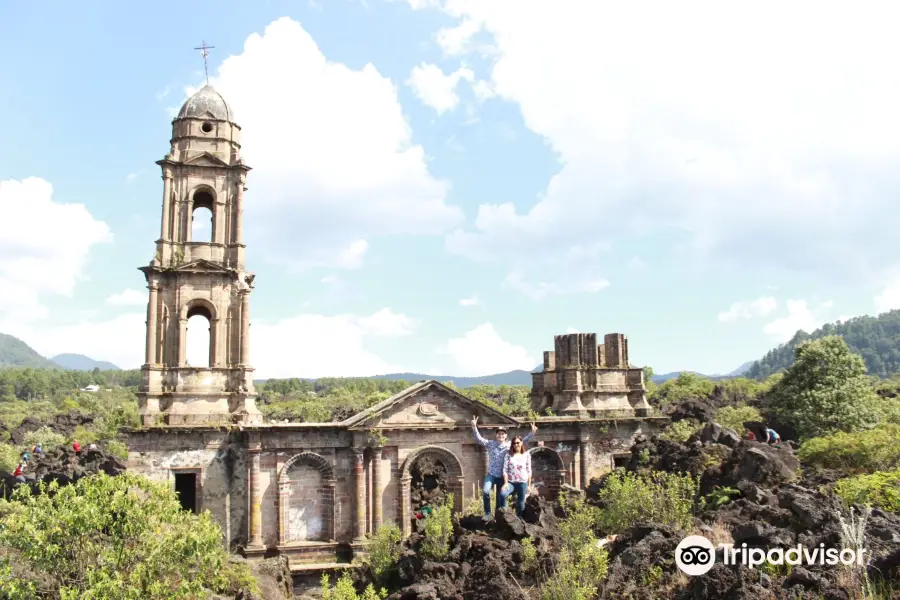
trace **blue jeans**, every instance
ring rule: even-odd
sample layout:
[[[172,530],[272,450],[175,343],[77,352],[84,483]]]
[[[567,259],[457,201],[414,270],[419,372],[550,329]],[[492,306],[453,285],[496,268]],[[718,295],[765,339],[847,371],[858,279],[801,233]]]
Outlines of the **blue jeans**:
[[[517,497],[516,500],[516,514],[521,517],[525,507],[525,503],[527,492],[527,482],[509,482],[509,485],[501,491],[502,502],[501,505],[504,505],[509,495],[515,493]]]
[[[505,499],[502,494],[503,481],[503,477],[498,477],[491,475],[487,475],[484,480],[483,489],[483,502],[485,515],[491,515],[490,496],[492,489],[496,486],[498,490],[496,497],[496,509],[498,512],[503,505],[501,502],[501,498]]]

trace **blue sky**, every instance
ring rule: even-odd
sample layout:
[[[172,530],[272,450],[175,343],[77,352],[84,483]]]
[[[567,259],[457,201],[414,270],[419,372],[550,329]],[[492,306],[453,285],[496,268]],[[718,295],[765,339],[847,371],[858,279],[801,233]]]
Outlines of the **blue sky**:
[[[847,15],[812,4],[790,8],[763,2],[740,14],[714,3],[632,4],[568,0],[551,3],[502,0],[272,0],[261,2],[54,3],[52,9],[27,2],[3,3],[0,14],[0,117],[0,207],[6,217],[0,235],[0,331],[18,336],[46,355],[73,351],[131,368],[142,363],[146,290],[138,266],[149,263],[158,237],[162,186],[156,161],[167,153],[173,113],[204,80],[200,41],[210,43],[210,81],[230,102],[244,131],[243,155],[251,167],[244,221],[249,267],[258,275],[253,299],[252,358],[260,377],[366,375],[402,370],[459,375],[477,375],[535,366],[560,332],[626,333],[632,362],[663,372],[684,369],[725,373],[805,329],[833,320],[900,307],[897,236],[900,79],[891,61],[898,49],[891,4],[865,4]]]

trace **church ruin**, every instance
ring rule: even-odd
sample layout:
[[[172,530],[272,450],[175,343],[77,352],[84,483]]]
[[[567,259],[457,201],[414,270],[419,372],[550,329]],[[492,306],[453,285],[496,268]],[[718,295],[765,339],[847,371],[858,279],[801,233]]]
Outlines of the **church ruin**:
[[[410,534],[418,505],[452,493],[457,512],[479,499],[489,457],[472,436],[471,419],[476,415],[485,438],[500,426],[514,434],[528,431],[529,422],[504,415],[436,381],[423,381],[340,423],[264,423],[257,407],[250,356],[250,299],[255,277],[246,270],[242,226],[245,185],[250,168],[240,158],[240,128],[228,103],[208,84],[186,102],[172,123],[171,150],[160,162],[163,182],[161,229],[153,261],[142,269],[149,289],[145,361],[139,393],[140,427],[130,430],[128,469],[173,486],[186,510],[209,510],[223,528],[227,546],[250,557],[278,554],[288,555],[293,569],[345,561],[364,550],[367,536],[385,522],[397,523],[405,534]],[[555,351],[545,353],[543,372],[533,374],[532,406],[542,414],[533,446],[535,485],[541,494],[552,496],[565,484],[581,488],[626,457],[635,434],[657,432],[662,419],[649,416],[642,370],[630,367],[625,336],[611,334],[598,346],[595,334],[568,334],[555,338]],[[191,365],[185,356],[188,320],[201,316],[209,325],[208,365]],[[209,240],[193,240],[191,231],[196,211],[211,213]]]

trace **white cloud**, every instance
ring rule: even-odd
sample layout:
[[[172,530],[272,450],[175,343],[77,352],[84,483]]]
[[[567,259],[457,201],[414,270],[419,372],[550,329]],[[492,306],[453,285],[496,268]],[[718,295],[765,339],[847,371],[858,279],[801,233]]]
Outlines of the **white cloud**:
[[[750,301],[739,301],[732,304],[729,309],[718,314],[718,320],[723,323],[730,322],[740,319],[748,319],[767,316],[776,310],[778,305],[777,300],[772,297],[763,297]]]
[[[460,99],[456,92],[456,88],[461,80],[473,81],[474,75],[470,69],[463,67],[452,73],[446,74],[439,66],[432,64],[423,63],[413,68],[407,83],[413,90],[416,96],[427,106],[431,107],[440,115],[456,108]]]
[[[896,309],[900,309],[900,277],[887,284],[879,294],[874,299],[875,309],[876,315]]]
[[[568,327],[567,330],[567,334],[575,334],[580,333],[578,330],[572,327]]]
[[[148,293],[144,291],[136,290],[128,288],[121,292],[110,295],[106,300],[106,304],[112,306],[137,306],[146,305],[148,301]]]
[[[41,178],[29,178],[22,180],[0,180],[0,212],[4,217],[4,223],[15,225],[0,228],[0,307],[4,320],[34,319],[47,316],[47,309],[39,303],[44,294],[71,295],[77,281],[81,280],[92,246],[112,241],[112,235],[106,223],[96,220],[82,204],[58,203],[53,200],[53,186]]]
[[[429,174],[423,148],[413,142],[412,132],[404,116],[394,84],[370,63],[358,70],[327,59],[300,23],[284,17],[268,25],[263,34],[249,35],[241,53],[225,59],[210,82],[228,100],[242,129],[242,156],[251,167],[244,215],[246,243],[263,259],[299,269],[320,266],[350,269],[360,267],[372,238],[393,235],[439,235],[458,225],[464,217],[458,207],[445,204],[448,185]]]
[[[577,293],[597,293],[610,285],[610,281],[600,278],[579,277],[571,279],[563,278],[555,282],[540,281],[535,283],[526,281],[521,270],[516,270],[507,275],[500,286],[504,289],[511,289],[522,293],[533,300],[542,300],[550,296],[559,296]]]
[[[465,333],[462,337],[451,339],[436,349],[437,353],[448,356],[454,365],[451,371],[458,376],[480,376],[520,369],[530,371],[539,361],[531,356],[526,349],[503,340],[490,322],[486,322]]]
[[[369,339],[410,335],[417,324],[409,317],[384,308],[368,316],[303,314],[277,321],[254,319],[251,328],[251,361],[258,377],[304,377],[365,376],[404,371],[403,367],[389,363],[365,347]],[[137,368],[144,362],[145,313],[128,313],[106,321],[82,321],[56,326],[32,327],[26,324],[16,323],[3,331],[19,337],[44,356],[70,352],[84,354],[98,360],[107,360],[123,368]],[[205,358],[208,339],[204,331],[195,332],[192,328],[188,341],[188,360],[193,364],[201,364]]]
[[[763,329],[764,333],[772,337],[775,342],[782,343],[788,341],[800,330],[811,333],[827,321],[822,314],[832,307],[832,301],[821,303],[815,310],[811,309],[806,300],[787,300],[786,307],[788,312],[786,316],[776,319],[766,324]]]
[[[552,19],[543,2],[445,0],[441,9],[457,21],[438,35],[438,44],[451,55],[479,50],[471,43],[482,28],[495,44],[489,79],[493,93],[520,109],[526,127],[546,141],[562,167],[529,209],[529,199],[481,205],[474,228],[454,232],[446,242],[450,251],[481,260],[487,257],[528,266],[538,256],[558,255],[571,245],[598,238],[616,241],[636,233],[667,232],[688,240],[686,255],[730,263],[764,265],[868,278],[889,260],[900,208],[894,199],[900,191],[895,158],[900,152],[900,81],[890,76],[900,43],[891,26],[900,16],[900,6],[888,3],[869,4],[851,12],[839,4],[763,2],[745,6],[705,1],[655,3],[652,23],[643,4],[566,0],[554,3]],[[808,32],[798,45],[796,31]]]
[[[126,183],[131,183],[135,181],[139,176],[141,172],[139,171],[137,172],[133,172],[126,175]]]
[[[466,307],[476,306],[482,304],[477,294],[473,294],[473,295],[467,298],[463,298],[459,300],[459,305]]]

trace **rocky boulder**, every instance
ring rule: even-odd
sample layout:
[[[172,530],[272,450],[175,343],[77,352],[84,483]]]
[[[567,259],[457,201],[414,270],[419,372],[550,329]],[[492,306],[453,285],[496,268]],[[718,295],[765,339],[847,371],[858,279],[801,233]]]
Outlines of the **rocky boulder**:
[[[42,453],[30,461],[26,466],[24,473],[25,484],[30,485],[34,491],[37,491],[39,483],[56,481],[63,485],[71,484],[86,476],[101,472],[114,476],[124,473],[127,468],[123,462],[101,448],[93,449],[83,449],[77,454],[69,445]],[[0,495],[7,499],[21,483],[9,473],[0,472]]]

